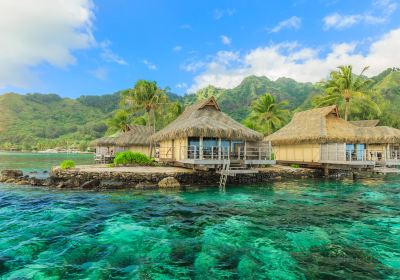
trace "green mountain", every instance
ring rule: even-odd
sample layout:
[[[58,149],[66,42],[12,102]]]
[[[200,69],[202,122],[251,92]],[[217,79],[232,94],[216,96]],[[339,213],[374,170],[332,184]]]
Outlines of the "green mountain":
[[[400,127],[400,109],[399,111],[400,103],[400,68],[390,68],[373,78],[372,78],[374,82],[372,83],[371,88],[381,93],[383,100],[383,104],[382,108],[383,114],[381,121],[382,124],[395,126],[396,127]]]
[[[69,143],[84,142],[103,135],[107,128],[105,120],[112,116],[113,112],[118,106],[119,94],[96,96],[83,96],[77,99],[62,98],[55,94],[33,94],[21,95],[13,93],[9,93],[0,96],[0,142],[0,146],[11,146],[18,145],[28,149],[53,147],[59,145],[65,146]]]
[[[310,83],[300,83],[288,78],[280,78],[276,81],[272,81],[265,77],[249,76],[242,81],[240,85],[232,89],[221,89],[210,86],[200,90],[195,95],[188,95],[184,97],[185,103],[192,103],[195,101],[214,95],[217,99],[223,111],[227,113],[237,120],[240,121],[247,117],[250,112],[250,105],[257,97],[267,92],[276,97],[278,101],[285,100],[289,100],[289,109],[294,110],[303,104],[308,97],[319,92],[317,87]]]
[[[76,99],[62,98],[55,94],[32,94],[22,95],[11,93],[0,95],[0,149],[15,146],[27,149],[40,149],[59,146],[69,146],[74,145],[84,148],[90,140],[104,135],[107,128],[106,123],[108,119],[112,117],[119,105],[120,91],[113,94],[98,96],[82,96]],[[168,93],[171,100],[180,102],[185,105],[189,105],[201,99],[214,95],[219,102],[222,110],[240,122],[249,115],[251,103],[259,96],[267,92],[271,93],[279,100],[289,100],[288,110],[297,111],[308,109],[311,105],[311,100],[314,95],[321,93],[317,85],[309,83],[300,83],[288,78],[283,78],[273,81],[265,77],[249,76],[243,80],[241,84],[231,89],[223,89],[210,86],[200,90],[194,94],[186,95],[182,97],[172,93]],[[381,119],[381,124],[400,127],[400,73],[400,69],[389,69],[372,78],[371,90],[380,92],[382,96],[382,109],[384,114]]]

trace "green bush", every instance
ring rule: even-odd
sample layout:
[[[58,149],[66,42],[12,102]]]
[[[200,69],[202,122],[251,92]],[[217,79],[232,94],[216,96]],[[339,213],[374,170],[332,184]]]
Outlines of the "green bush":
[[[116,165],[126,165],[130,164],[143,165],[149,165],[153,162],[152,161],[149,157],[144,154],[139,152],[125,151],[123,152],[117,153],[113,163]]]
[[[291,164],[290,167],[295,168],[300,168],[300,165],[298,164]]]
[[[73,160],[66,160],[62,162],[60,167],[62,167],[60,168],[64,170],[68,169],[75,168],[75,164]]]

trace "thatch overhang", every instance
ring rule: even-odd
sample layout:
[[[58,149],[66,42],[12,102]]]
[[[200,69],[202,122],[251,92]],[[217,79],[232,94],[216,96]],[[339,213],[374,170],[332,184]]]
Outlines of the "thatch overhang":
[[[302,112],[296,113],[290,123],[281,129],[265,138],[264,141],[271,141],[273,145],[294,144],[311,144],[315,143],[319,144],[330,143],[366,143],[364,144],[400,143],[400,130],[388,127],[375,127],[357,126],[340,118],[339,112],[336,105],[314,109]]]
[[[90,144],[93,146],[118,146],[122,147],[137,146],[146,146],[150,144],[150,138],[153,133],[153,128],[145,126],[133,125],[127,125],[123,132],[117,132],[117,133],[107,137],[103,137],[95,140]]]
[[[357,121],[350,121],[350,123],[358,127],[376,127],[378,125],[379,121],[380,120],[361,120]]]
[[[194,104],[190,106],[174,121],[166,127],[152,136],[152,140],[156,142],[167,140],[190,137],[208,137],[221,138],[229,140],[261,141],[264,135],[244,126],[221,111],[219,106],[214,97],[211,97]]]

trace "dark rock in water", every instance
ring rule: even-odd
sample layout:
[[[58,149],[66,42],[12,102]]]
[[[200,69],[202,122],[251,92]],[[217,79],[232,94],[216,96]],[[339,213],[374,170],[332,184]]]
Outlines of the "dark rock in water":
[[[43,183],[43,186],[54,186],[58,184],[58,182],[56,178],[52,177],[49,177],[45,179]]]
[[[145,190],[158,189],[159,187],[157,185],[149,183],[139,183],[135,185],[135,189],[141,190]]]
[[[37,171],[32,171],[29,173],[33,174],[37,174],[39,172]]]
[[[127,184],[125,182],[110,180],[102,180],[99,187],[103,189],[115,189],[122,188],[126,187]]]
[[[30,177],[32,178],[29,178],[29,184],[33,186],[43,186],[45,181],[44,179],[39,179],[34,177]]]
[[[49,172],[46,170],[42,172],[45,174],[47,174]]]
[[[4,256],[0,256],[0,275],[1,275],[7,271],[8,270],[7,267],[6,262],[12,259],[9,257]]]
[[[65,189],[66,188],[79,188],[80,186],[80,182],[79,180],[75,178],[72,178],[68,180],[63,183]]]
[[[84,189],[90,189],[96,187],[100,185],[100,180],[95,179],[93,180],[87,181],[83,183],[80,187]]]
[[[2,176],[8,178],[19,178],[23,176],[23,172],[20,170],[4,169],[6,170],[2,170],[1,173]]]

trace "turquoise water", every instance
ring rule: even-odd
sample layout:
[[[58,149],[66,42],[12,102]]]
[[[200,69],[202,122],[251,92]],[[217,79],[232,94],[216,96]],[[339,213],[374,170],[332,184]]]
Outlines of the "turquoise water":
[[[82,164],[92,164],[94,155],[92,154],[59,154],[31,153],[9,152],[0,152],[0,170],[8,168],[13,169],[18,169],[22,170],[27,173],[34,172],[34,173],[38,172],[40,173],[44,171],[49,172],[52,166],[56,166],[61,164],[65,160],[73,160],[77,165]]]
[[[0,185],[0,274],[3,279],[348,279],[400,279],[400,177],[389,177],[385,179],[374,179],[351,181],[306,180],[274,183],[257,186],[228,187],[225,193],[219,192],[218,188],[191,188],[185,191],[124,191],[102,192],[62,191],[40,188]]]

